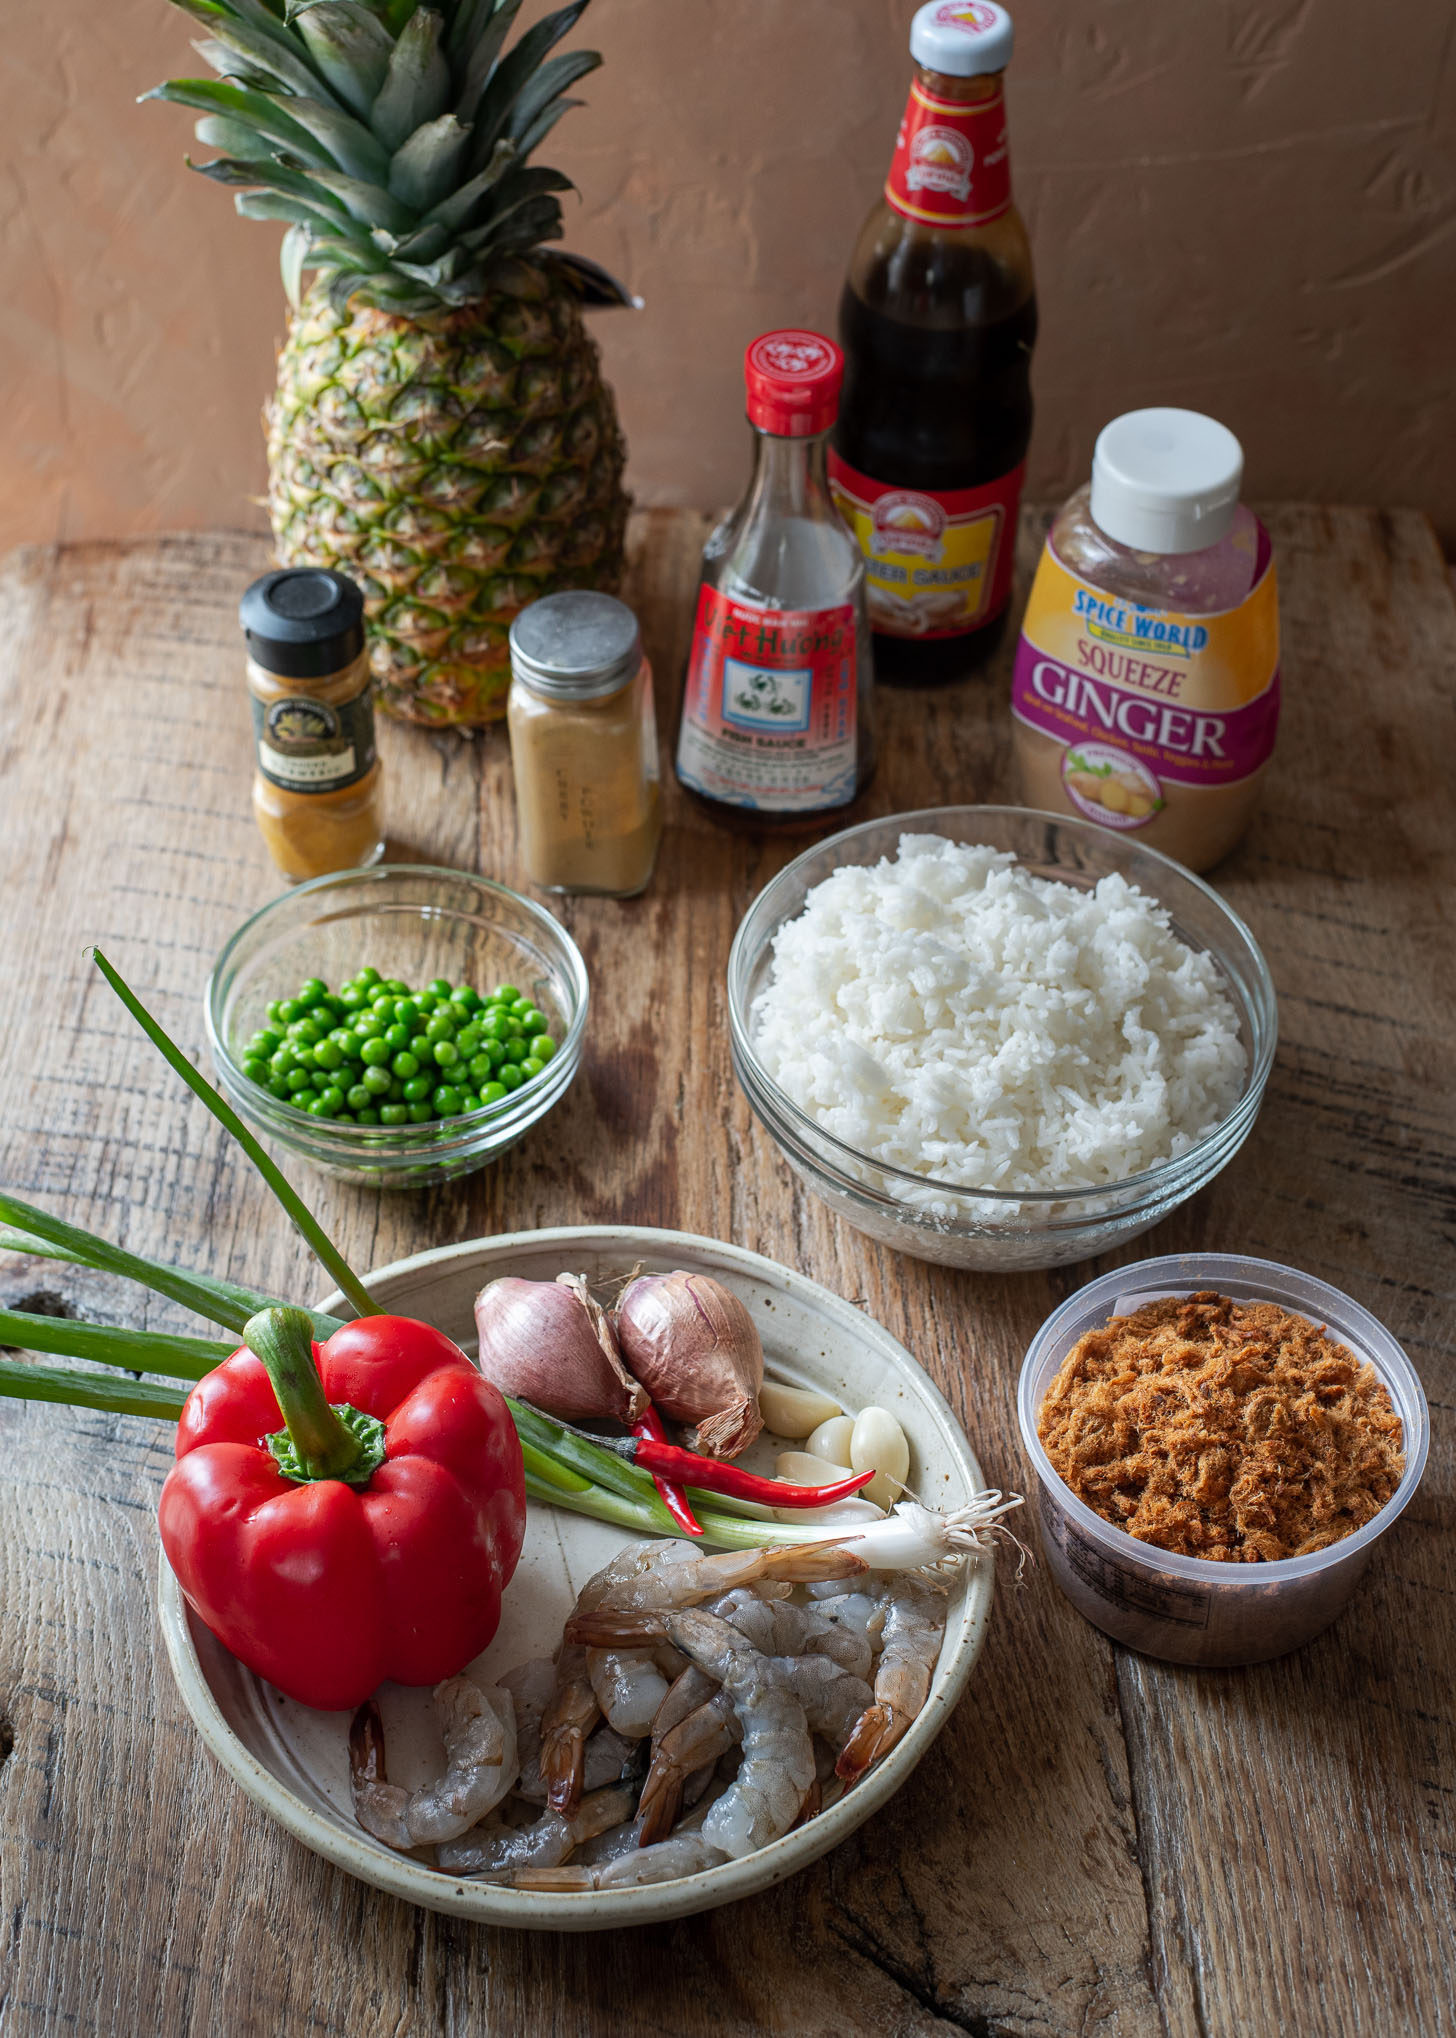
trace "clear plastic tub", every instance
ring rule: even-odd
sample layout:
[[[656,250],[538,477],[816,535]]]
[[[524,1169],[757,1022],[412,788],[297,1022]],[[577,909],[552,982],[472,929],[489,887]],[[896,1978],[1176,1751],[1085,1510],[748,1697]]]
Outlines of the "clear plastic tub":
[[[1048,1564],[1065,1594],[1088,1619],[1117,1641],[1156,1658],[1201,1666],[1233,1666],[1265,1661],[1301,1646],[1332,1622],[1349,1599],[1377,1541],[1404,1511],[1423,1475],[1429,1445],[1429,1416],[1420,1380],[1400,1346],[1367,1310],[1328,1283],[1281,1264],[1226,1252],[1159,1257],[1118,1268],[1083,1287],[1047,1319],[1029,1349],[1020,1375],[1018,1411],[1023,1443],[1037,1476],[1043,1544]],[[1347,1538],[1309,1555],[1269,1563],[1229,1564],[1171,1554],[1117,1529],[1077,1498],[1055,1473],[1037,1434],[1037,1415],[1046,1390],[1076,1341],[1136,1300],[1211,1289],[1240,1301],[1270,1301],[1327,1327],[1330,1336],[1373,1366],[1402,1422],[1405,1470],[1396,1494],[1370,1522]]]

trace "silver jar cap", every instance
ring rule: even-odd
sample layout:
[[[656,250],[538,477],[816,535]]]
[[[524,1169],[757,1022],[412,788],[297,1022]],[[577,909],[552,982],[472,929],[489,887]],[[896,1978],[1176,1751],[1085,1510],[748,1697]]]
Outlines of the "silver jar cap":
[[[511,625],[509,642],[513,673],[532,691],[548,698],[578,701],[602,697],[619,690],[636,674],[643,657],[637,619],[626,605],[612,596],[592,591],[570,591],[544,597],[522,610]]]

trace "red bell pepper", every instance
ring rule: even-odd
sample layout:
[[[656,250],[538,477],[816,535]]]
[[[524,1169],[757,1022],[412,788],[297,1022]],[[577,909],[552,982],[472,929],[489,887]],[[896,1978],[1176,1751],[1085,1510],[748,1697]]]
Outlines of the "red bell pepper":
[[[198,1382],[179,1419],[175,1464],[164,1485],[158,1514],[163,1547],[187,1598],[210,1630],[245,1664],[295,1700],[322,1709],[355,1708],[386,1679],[423,1686],[456,1673],[492,1640],[525,1532],[525,1490],[521,1448],[505,1400],[450,1340],[423,1322],[378,1314],[352,1321],[319,1346],[303,1311],[264,1310],[244,1327],[245,1346]]]

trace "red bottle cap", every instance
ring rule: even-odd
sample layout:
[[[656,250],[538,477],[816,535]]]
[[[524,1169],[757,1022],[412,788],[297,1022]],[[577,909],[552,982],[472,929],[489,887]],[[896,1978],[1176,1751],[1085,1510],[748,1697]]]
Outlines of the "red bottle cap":
[[[789,329],[765,333],[749,345],[745,357],[748,417],[756,428],[777,436],[808,437],[828,430],[836,418],[845,360],[841,349],[830,339],[809,330]]]

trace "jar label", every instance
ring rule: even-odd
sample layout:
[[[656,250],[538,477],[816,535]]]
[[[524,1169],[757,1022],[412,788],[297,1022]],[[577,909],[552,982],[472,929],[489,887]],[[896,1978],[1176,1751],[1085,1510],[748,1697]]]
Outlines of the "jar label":
[[[253,696],[252,709],[257,767],[264,778],[281,789],[308,794],[336,791],[363,778],[376,762],[372,689],[368,684],[357,697],[338,707],[307,696],[288,697],[266,704]]]
[[[917,491],[874,479],[855,470],[831,448],[829,455],[830,482],[839,510],[857,537],[866,561],[868,607],[875,632],[903,638],[949,638],[972,631],[992,619],[1009,599],[1017,515],[1025,463],[998,479],[978,487],[952,491]]]
[[[855,610],[850,603],[817,610],[784,610],[738,601],[705,584],[700,589],[677,754],[677,771],[682,782],[705,796],[735,806],[771,812],[808,812],[847,804],[855,795],[857,772],[857,655]]]
[[[1018,721],[1062,743],[1061,781],[1072,807],[1105,826],[1126,830],[1145,826],[1165,805],[1164,784],[1216,789],[1249,779],[1265,764],[1274,746],[1279,710],[1279,643],[1276,575],[1267,531],[1258,523],[1254,584],[1238,608],[1209,616],[1143,607],[1083,580],[1067,568],[1047,541],[1032,590],[1015,661],[1012,707]]]
[[[999,82],[992,97],[971,104],[939,98],[916,80],[912,83],[884,189],[885,200],[902,215],[934,226],[965,227],[984,224],[1008,212],[1012,203],[1004,96]]]

